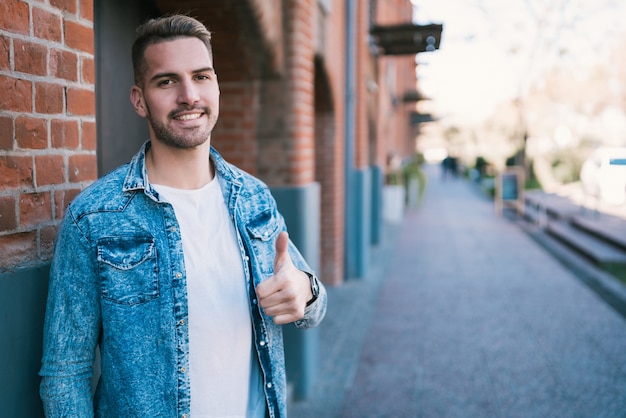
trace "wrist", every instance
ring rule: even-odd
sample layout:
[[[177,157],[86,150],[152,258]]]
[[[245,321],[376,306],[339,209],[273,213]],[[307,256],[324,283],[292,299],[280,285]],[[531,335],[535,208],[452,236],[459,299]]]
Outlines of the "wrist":
[[[317,299],[319,295],[319,287],[320,287],[318,279],[314,274],[306,272],[304,272],[307,276],[309,280],[310,288],[312,296],[311,299],[308,300],[306,304],[307,307],[314,303]]]

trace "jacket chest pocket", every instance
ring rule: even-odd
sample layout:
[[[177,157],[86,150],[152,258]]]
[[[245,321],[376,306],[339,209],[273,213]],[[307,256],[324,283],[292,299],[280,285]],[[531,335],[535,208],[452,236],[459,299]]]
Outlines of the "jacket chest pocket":
[[[279,230],[279,223],[269,210],[261,213],[250,221],[246,226],[247,231],[256,257],[257,263],[263,274],[268,275],[273,274],[274,267],[273,265],[275,252],[274,243]]]
[[[97,245],[97,256],[102,297],[116,303],[130,305],[140,304],[159,297],[158,269],[155,239],[149,236],[125,236],[123,237],[111,237],[100,239]]]

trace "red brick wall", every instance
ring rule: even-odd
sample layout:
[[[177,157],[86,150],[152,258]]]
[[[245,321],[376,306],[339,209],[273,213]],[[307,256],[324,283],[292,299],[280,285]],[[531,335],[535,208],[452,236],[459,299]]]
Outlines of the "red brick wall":
[[[67,203],[86,185],[97,177],[96,160],[94,68],[93,2],[89,0],[61,0],[39,1],[1,0],[0,6],[0,145],[0,268],[12,268],[45,262],[51,258],[52,246],[57,227]]]
[[[313,140],[314,126],[314,23],[316,0],[287,0],[286,20],[287,24],[285,57],[286,63],[286,76],[287,80],[285,93],[288,97],[287,106],[287,137],[290,138],[289,148],[282,163],[289,167],[289,175],[286,184],[297,185],[305,185],[314,181],[314,144]]]
[[[369,34],[370,26],[369,19],[370,1],[356,2],[356,50],[357,70],[355,75],[356,79],[355,89],[356,87],[355,132],[355,167],[358,169],[366,169],[370,166],[369,155],[369,137],[368,114],[368,94],[367,85],[368,81],[371,77],[371,65],[369,45]]]
[[[408,117],[410,110],[409,106],[402,103],[402,96],[405,90],[415,90],[415,67],[414,56],[382,56],[374,53],[369,38],[371,12],[370,1],[357,2],[357,40],[356,51],[357,55],[356,92],[355,144],[356,142],[355,165],[358,169],[364,169],[373,164],[385,167],[390,155],[394,155],[401,159],[414,153],[414,141],[410,134]],[[412,6],[409,0],[394,0],[385,2],[377,1],[373,18],[375,24],[394,24],[411,22]]]
[[[257,175],[258,142],[255,133],[257,129],[257,120],[259,108],[258,103],[258,82],[246,81],[232,81],[230,82],[220,82],[220,116],[212,138],[212,143],[228,161],[247,171],[252,174]]]
[[[346,7],[345,2],[334,0],[331,4],[331,9],[327,15],[317,15],[321,20],[318,28],[326,33],[316,35],[321,40],[318,65],[316,67],[316,135],[316,179],[321,185],[321,265],[319,275],[327,284],[340,285],[344,279],[345,183],[345,173],[344,169],[345,151],[345,50]],[[333,109],[325,108],[329,104]]]
[[[389,156],[394,156],[401,160],[414,154],[415,150],[415,142],[409,124],[409,114],[414,104],[404,104],[402,100],[403,94],[408,90],[416,90],[415,59],[414,55],[404,55],[402,56],[378,56],[377,61],[377,100],[378,112],[376,120],[376,161],[388,171]],[[376,10],[374,19],[376,24],[383,25],[411,22],[412,6],[409,0],[392,0],[384,2],[377,2],[378,6]]]
[[[410,125],[410,113],[415,110],[415,102],[409,102],[407,103],[403,103],[399,112],[400,125],[403,129],[399,134],[400,138],[403,138],[404,144],[404,156],[407,157],[413,156],[416,152],[416,139],[413,135],[413,131]],[[399,76],[401,83],[399,97],[401,103],[404,92],[416,89],[416,78],[415,71],[416,65],[414,56],[406,56],[401,58],[399,63],[403,72]]]

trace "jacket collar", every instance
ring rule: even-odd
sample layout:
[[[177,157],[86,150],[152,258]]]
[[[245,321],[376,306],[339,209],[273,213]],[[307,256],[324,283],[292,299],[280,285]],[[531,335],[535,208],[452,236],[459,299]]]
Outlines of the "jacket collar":
[[[145,161],[146,153],[151,148],[151,140],[146,140],[140,149],[134,156],[129,163],[128,170],[123,185],[123,192],[129,192],[142,190],[153,199],[158,200],[156,192],[149,183]],[[229,182],[238,182],[241,175],[233,166],[225,161],[215,148],[211,147],[210,156],[218,176]]]

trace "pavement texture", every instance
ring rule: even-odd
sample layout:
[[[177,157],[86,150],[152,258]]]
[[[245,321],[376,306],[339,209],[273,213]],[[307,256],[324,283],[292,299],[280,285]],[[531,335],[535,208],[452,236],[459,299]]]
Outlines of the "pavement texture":
[[[309,398],[289,403],[290,418],[377,417],[582,417],[626,417],[626,320],[573,273],[529,236],[516,223],[494,214],[493,203],[469,182],[459,179],[441,179],[431,166],[425,199],[418,208],[408,210],[401,224],[387,225],[383,243],[372,250],[372,270],[368,277],[329,288],[328,314],[320,328],[320,367],[318,380]]]

